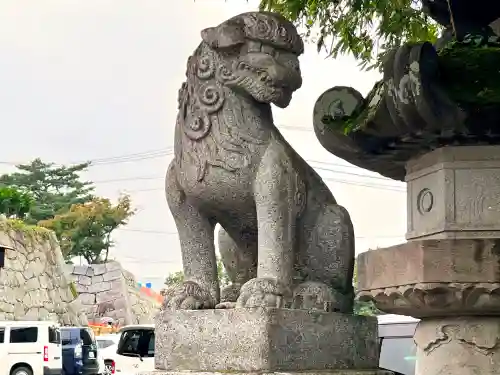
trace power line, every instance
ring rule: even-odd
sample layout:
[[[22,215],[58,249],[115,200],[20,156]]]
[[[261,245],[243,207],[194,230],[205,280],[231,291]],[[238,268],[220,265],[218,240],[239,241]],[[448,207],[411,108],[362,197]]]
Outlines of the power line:
[[[162,176],[163,177],[155,176],[139,176],[135,177],[129,177],[113,179],[105,180],[101,180],[91,181],[96,184],[101,183],[109,183],[126,181],[145,180],[154,180],[163,179],[166,177]]]
[[[172,235],[176,235],[179,233],[175,232],[172,232],[157,230],[139,229],[135,228],[131,229],[127,228],[118,228],[115,230],[127,231],[143,233],[152,234]],[[355,236],[356,239],[372,239],[393,238],[403,238],[406,236],[402,235],[379,235],[375,236]]]
[[[176,235],[179,233],[175,232],[171,232],[152,230],[139,229],[129,228],[118,228],[116,230],[122,231],[137,232],[146,233],[157,234],[172,235]]]
[[[339,179],[324,177],[322,179],[326,181],[334,182],[347,185],[357,186],[371,188],[381,190],[392,191],[406,193],[406,188],[403,187],[399,188],[396,186],[391,186],[386,184],[366,183]],[[163,186],[159,188],[155,188],[135,189],[130,190],[126,189],[122,190],[127,193],[149,192],[152,191],[161,191],[165,189]]]
[[[174,154],[173,147],[168,147],[166,148],[146,151],[138,153],[126,154],[116,156],[101,158],[90,159],[88,160],[73,161],[66,164],[55,164],[56,166],[69,165],[75,165],[87,163],[90,163],[89,167],[122,163],[129,162],[133,162],[152,159],[166,156]],[[0,161],[0,165],[1,164],[16,166],[22,164],[29,164],[30,162],[25,163],[18,162],[14,162]]]
[[[106,161],[95,162],[91,161],[89,167],[114,164],[119,164],[129,162],[134,162],[146,160],[163,157],[171,155],[174,153],[173,150],[164,150],[164,151],[156,153],[147,154],[124,158],[118,159],[113,159]]]
[[[279,130],[281,129],[299,131],[303,131],[310,132],[314,130],[313,128],[310,128],[298,126],[278,125],[280,126],[276,126],[278,129]]]
[[[341,171],[335,170],[330,168],[318,167],[317,166],[313,168],[317,169],[327,171],[339,174],[344,174],[348,175],[357,176],[365,178],[369,178],[374,179],[386,181],[393,181],[390,179],[385,177],[377,176],[365,175],[351,172]]]
[[[163,153],[167,151],[171,151],[172,147],[168,147],[168,148],[155,149],[153,150],[145,151],[137,153],[127,154],[121,154],[123,155],[109,157],[92,159],[93,162],[99,162],[115,160],[120,160],[124,158],[127,158],[141,156],[154,154]]]
[[[365,178],[370,179],[382,180],[383,181],[392,182],[392,180],[388,178],[380,176],[367,175],[363,174],[345,171],[338,170],[330,168],[321,167],[315,166],[311,166],[315,169],[321,170],[334,173],[347,175]],[[127,181],[140,180],[149,180],[164,179],[164,176],[139,176],[137,177],[129,177],[113,179],[106,180],[102,180],[94,181],[94,183],[107,183]],[[339,166],[343,167],[345,166],[334,163],[322,162],[311,160],[306,160],[309,162],[321,163],[325,165]],[[403,185],[388,185],[378,184],[378,186],[398,189],[403,188]],[[359,181],[347,181],[350,182],[356,183]],[[344,167],[357,168],[350,166],[346,166]],[[342,181],[343,180],[338,180],[338,182]]]

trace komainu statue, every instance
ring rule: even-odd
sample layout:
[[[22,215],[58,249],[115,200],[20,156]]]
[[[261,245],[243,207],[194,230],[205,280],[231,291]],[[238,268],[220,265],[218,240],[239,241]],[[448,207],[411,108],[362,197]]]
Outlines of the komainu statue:
[[[276,13],[252,12],[239,15],[201,33],[202,42],[188,60],[186,78],[179,92],[179,109],[175,131],[175,157],[169,167],[166,178],[166,191],[168,203],[176,223],[181,245],[185,282],[166,291],[164,309],[207,309],[217,307],[281,307],[346,312],[352,312],[353,298],[354,237],[352,223],[346,210],[338,205],[325,183],[285,140],[273,123],[271,103],[284,109],[290,103],[293,92],[301,87],[302,81],[298,58],[303,52],[303,42],[292,24]],[[223,228],[219,234],[221,256],[232,282],[221,294],[217,278],[214,230],[217,223]]]

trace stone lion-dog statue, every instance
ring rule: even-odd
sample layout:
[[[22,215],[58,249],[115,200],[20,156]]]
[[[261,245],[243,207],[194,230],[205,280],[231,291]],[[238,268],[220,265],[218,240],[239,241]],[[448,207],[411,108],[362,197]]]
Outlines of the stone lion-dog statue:
[[[302,86],[302,80],[298,57],[304,52],[304,45],[293,24],[277,14],[265,12],[251,12],[236,16],[215,27],[201,31],[202,42],[187,62],[186,80],[179,91],[178,103],[179,109],[175,130],[175,157],[169,166],[166,178],[166,192],[168,204],[176,223],[180,240],[185,281],[166,290],[164,309],[201,309],[241,307],[266,307],[312,309],[352,313],[354,296],[352,281],[355,256],[353,227],[348,212],[338,204],[328,188],[316,172],[300,157],[279,132],[273,122],[271,103],[281,108],[287,107],[294,92]],[[232,284],[220,291],[217,270],[214,232],[217,223],[223,228],[219,233],[219,252]]]

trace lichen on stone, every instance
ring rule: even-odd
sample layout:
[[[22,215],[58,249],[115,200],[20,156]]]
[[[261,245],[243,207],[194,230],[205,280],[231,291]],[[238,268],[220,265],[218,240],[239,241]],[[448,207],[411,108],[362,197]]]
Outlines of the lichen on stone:
[[[45,228],[33,225],[29,225],[25,223],[21,220],[15,219],[5,219],[0,221],[0,230],[7,232],[13,231],[22,233],[27,238],[34,240],[42,241],[51,240],[52,235],[53,233],[49,230]]]

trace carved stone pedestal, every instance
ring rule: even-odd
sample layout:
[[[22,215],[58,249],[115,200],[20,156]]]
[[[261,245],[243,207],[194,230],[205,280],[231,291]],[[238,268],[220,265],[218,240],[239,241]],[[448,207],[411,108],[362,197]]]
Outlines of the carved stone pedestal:
[[[250,309],[163,311],[159,314],[156,326],[155,366],[156,370],[179,372],[177,371],[249,373],[295,372],[345,374],[375,374],[360,371],[378,369],[378,347],[377,322],[375,318],[303,310],[254,308]]]
[[[415,334],[415,341],[418,347],[416,375],[489,375],[498,374],[500,370],[500,241],[489,239],[463,239],[459,240],[428,240],[414,241],[388,248],[375,250],[360,254],[358,261],[358,299],[374,301],[379,309],[389,313],[413,316],[421,319]]]

